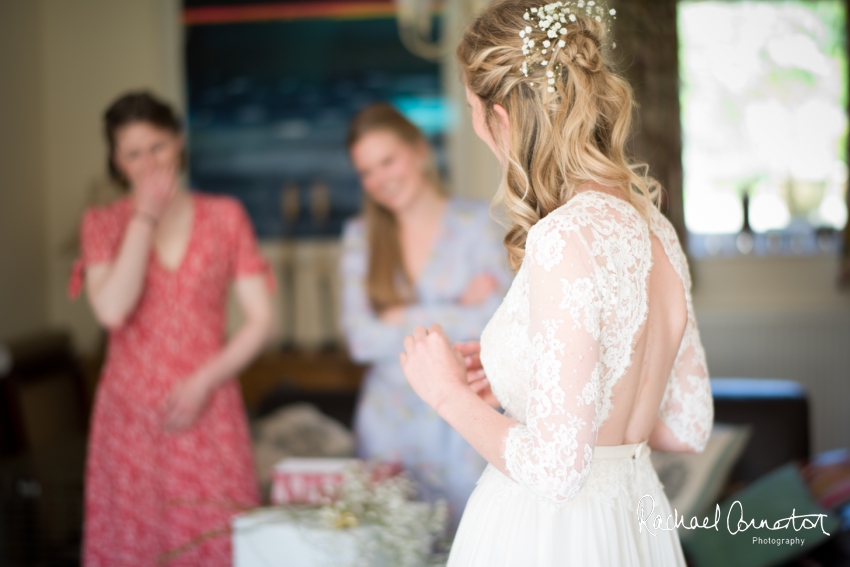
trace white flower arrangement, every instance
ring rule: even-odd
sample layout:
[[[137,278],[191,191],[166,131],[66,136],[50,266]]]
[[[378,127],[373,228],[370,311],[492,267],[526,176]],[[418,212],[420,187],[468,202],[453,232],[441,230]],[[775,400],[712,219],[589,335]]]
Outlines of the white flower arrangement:
[[[523,39],[522,52],[525,58],[521,68],[522,75],[528,78],[536,63],[545,68],[556,54],[556,50],[565,48],[567,42],[562,38],[568,35],[568,24],[577,22],[577,14],[585,16],[603,24],[610,30],[611,19],[616,19],[616,9],[609,9],[594,0],[579,0],[575,1],[560,1],[537,7],[533,7],[524,13],[523,18],[536,26],[527,25],[519,33],[519,37]],[[547,70],[547,92],[555,92],[555,76],[561,73],[561,65],[555,61],[552,70]],[[532,36],[535,32],[534,26],[546,36],[538,45]],[[612,48],[616,48],[616,43],[612,43]],[[551,41],[561,37],[557,42]],[[531,82],[532,87],[536,84]]]
[[[355,528],[359,526],[375,526],[381,529],[373,531],[377,537],[360,540],[362,562],[364,566],[372,565],[372,559],[377,556],[390,557],[393,566],[405,567],[422,565],[431,551],[422,547],[422,533],[426,533],[432,541],[445,533],[448,517],[447,503],[443,499],[432,505],[421,503],[417,506],[410,506],[416,490],[412,481],[404,473],[381,480],[375,480],[372,469],[364,463],[359,463],[343,472],[343,481],[331,499],[318,509],[318,517],[325,526],[336,529]]]
[[[206,505],[240,512],[244,518],[259,513],[261,518],[244,531],[248,533],[265,524],[273,525],[280,522],[301,528],[306,545],[314,545],[320,541],[327,545],[328,537],[321,537],[311,543],[311,537],[317,538],[316,530],[346,530],[356,541],[357,552],[356,567],[374,567],[379,564],[394,567],[420,567],[429,564],[434,559],[432,546],[445,535],[448,519],[448,508],[444,499],[432,504],[412,500],[416,491],[413,482],[403,473],[387,478],[376,473],[375,464],[359,461],[344,471],[342,483],[327,490],[321,505],[278,505],[263,507],[253,507],[218,501],[175,501],[176,504]],[[210,530],[177,547],[160,554],[158,562],[166,563],[214,538],[235,536],[243,532],[229,523]],[[326,549],[332,556],[334,549]]]

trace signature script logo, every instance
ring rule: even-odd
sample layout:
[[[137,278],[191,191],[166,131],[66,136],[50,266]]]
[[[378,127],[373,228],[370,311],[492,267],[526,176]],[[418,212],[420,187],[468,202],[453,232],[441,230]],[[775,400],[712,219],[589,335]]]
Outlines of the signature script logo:
[[[828,536],[830,534],[825,531],[823,521],[827,514],[813,514],[797,515],[794,508],[790,516],[775,521],[771,524],[768,520],[745,519],[742,503],[736,500],[732,504],[727,514],[726,525],[728,532],[733,535],[751,529],[785,530],[790,527],[796,531],[813,529],[819,526],[823,533]],[[697,517],[692,517],[686,525],[684,516],[678,516],[677,510],[673,509],[674,514],[668,516],[665,520],[660,514],[655,516],[650,525],[647,524],[653,516],[655,505],[654,498],[650,495],[644,495],[638,503],[636,513],[638,520],[640,534],[645,527],[653,536],[657,530],[671,531],[681,527],[685,529],[713,529],[719,531],[718,527],[721,517],[720,505],[716,504],[714,522],[710,523],[708,515],[700,522]]]

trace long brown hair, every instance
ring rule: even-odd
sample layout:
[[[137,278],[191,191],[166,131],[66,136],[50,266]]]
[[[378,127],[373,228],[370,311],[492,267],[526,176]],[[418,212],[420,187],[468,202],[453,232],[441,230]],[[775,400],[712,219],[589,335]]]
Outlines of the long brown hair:
[[[381,205],[364,192],[363,205],[363,216],[366,227],[369,258],[366,286],[368,296],[373,308],[379,312],[387,308],[415,302],[416,296],[411,279],[404,265],[399,235],[399,226],[394,213]],[[384,103],[377,103],[366,107],[357,113],[350,123],[347,140],[347,147],[350,152],[356,143],[369,133],[376,131],[390,131],[411,146],[428,146],[427,140],[421,131],[392,105]],[[429,158],[425,174],[433,187],[442,193],[443,187],[433,160]]]
[[[551,51],[551,59],[524,72],[523,35],[547,46],[547,32],[530,27],[523,14],[540,5],[540,0],[502,0],[488,7],[467,29],[456,53],[467,86],[482,102],[488,127],[495,140],[493,105],[498,104],[506,109],[511,127],[503,162],[506,166],[499,198],[503,202],[512,225],[504,240],[511,266],[517,270],[524,256],[527,233],[531,226],[570,199],[577,186],[590,181],[615,188],[646,218],[658,204],[661,189],[658,183],[646,174],[646,165],[630,163],[624,149],[630,130],[634,99],[630,85],[613,71],[604,48],[606,29],[602,23],[575,10],[565,25],[568,31],[557,37],[564,40],[563,47]]]

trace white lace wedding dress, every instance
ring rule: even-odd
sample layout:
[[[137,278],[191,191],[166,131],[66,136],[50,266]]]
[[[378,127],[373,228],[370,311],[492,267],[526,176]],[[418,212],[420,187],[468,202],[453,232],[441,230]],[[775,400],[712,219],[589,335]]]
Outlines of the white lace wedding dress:
[[[493,390],[507,414],[518,422],[505,439],[505,460],[509,478],[490,464],[482,475],[465,511],[448,562],[449,567],[685,566],[676,531],[648,530],[658,513],[665,519],[673,513],[649,458],[646,442],[632,445],[596,446],[597,434],[617,402],[611,391],[630,365],[634,338],[648,314],[647,277],[653,261],[649,230],[656,235],[684,287],[687,306],[687,324],[658,414],[677,439],[701,452],[712,427],[713,408],[705,359],[693,312],[687,262],[672,225],[656,210],[649,225],[629,203],[603,192],[584,191],[537,223],[528,233],[525,258],[504,301],[487,326],[481,338],[481,359]],[[638,501],[647,494],[654,500],[654,511],[642,528],[637,515]],[[645,511],[652,506],[644,499]]]

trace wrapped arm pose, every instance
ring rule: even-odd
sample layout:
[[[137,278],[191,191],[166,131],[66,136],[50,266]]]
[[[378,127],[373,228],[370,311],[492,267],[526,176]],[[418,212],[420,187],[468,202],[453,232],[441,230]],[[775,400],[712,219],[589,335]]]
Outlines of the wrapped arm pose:
[[[504,285],[495,275],[504,273],[501,257],[501,244],[497,238],[486,238],[478,249],[485,247],[473,260],[477,274],[470,283],[464,296],[455,301],[409,305],[392,308],[393,313],[378,313],[373,309],[366,290],[368,255],[363,224],[357,220],[347,225],[343,234],[341,268],[342,290],[342,325],[352,357],[358,363],[367,364],[396,359],[405,336],[411,333],[416,326],[439,321],[448,336],[461,337],[477,337],[501,300],[501,293],[495,292]]]

